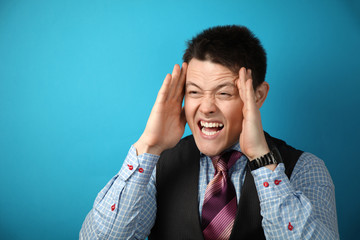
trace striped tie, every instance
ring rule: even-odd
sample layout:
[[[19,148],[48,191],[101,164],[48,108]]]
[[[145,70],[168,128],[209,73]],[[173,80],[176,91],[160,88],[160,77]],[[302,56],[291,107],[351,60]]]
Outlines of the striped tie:
[[[211,158],[216,170],[214,178],[209,183],[206,189],[202,211],[202,226],[204,239],[209,240],[224,239],[229,239],[237,212],[237,201],[235,189],[228,175],[228,169],[243,155],[237,151],[230,151],[232,152],[227,152],[220,156],[216,156]]]

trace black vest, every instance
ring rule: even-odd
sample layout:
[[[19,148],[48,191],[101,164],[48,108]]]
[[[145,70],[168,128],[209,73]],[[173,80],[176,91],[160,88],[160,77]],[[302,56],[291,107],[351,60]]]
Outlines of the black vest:
[[[176,239],[187,240],[201,240],[203,238],[199,213],[198,190],[200,162],[200,153],[195,143],[193,136],[188,136],[180,141],[174,148],[164,151],[161,155],[156,167],[157,209],[157,214],[155,223],[148,240],[172,240]],[[252,239],[265,239],[260,212],[260,204],[254,180],[249,167],[246,167],[246,174],[238,206],[238,210],[231,235],[229,240],[243,239],[241,240]],[[277,147],[282,157],[285,167],[285,173],[290,178],[293,169],[302,152],[287,145],[284,141],[271,137],[265,133],[268,144],[270,148]]]

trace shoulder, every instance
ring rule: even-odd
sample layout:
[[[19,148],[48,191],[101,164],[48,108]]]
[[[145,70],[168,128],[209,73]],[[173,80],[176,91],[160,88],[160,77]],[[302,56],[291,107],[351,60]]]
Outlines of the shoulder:
[[[311,153],[307,152],[303,152],[303,153],[300,157],[294,169],[293,174],[291,177],[291,180],[308,179],[313,181],[321,185],[333,185],[331,177],[327,168],[323,160],[315,155]]]
[[[157,188],[159,189],[163,188],[160,186],[168,186],[172,184],[179,184],[180,180],[186,178],[190,176],[196,176],[199,172],[199,165],[200,153],[196,146],[193,136],[188,136],[179,141],[179,143],[174,147],[170,149],[166,150],[161,154],[156,166],[156,174]]]
[[[171,155],[171,156],[175,154],[177,155],[179,154],[183,154],[189,151],[194,152],[198,151],[197,147],[196,146],[195,141],[192,135],[190,135],[183,138],[177,143],[175,147],[168,149],[163,152],[160,157],[161,158],[167,157]]]
[[[326,167],[324,161],[320,158],[313,154],[308,152],[303,152],[298,161],[296,168],[302,169],[302,171],[308,171],[313,170],[311,171],[318,170],[322,170],[326,169]]]
[[[193,161],[200,158],[200,153],[195,143],[195,141],[192,135],[190,135],[180,140],[175,147],[165,150],[160,156],[159,160],[157,164],[157,171],[159,171],[163,169],[173,168],[175,169],[179,167],[187,166],[193,164]]]
[[[323,160],[315,155],[311,153],[307,152],[303,152],[299,159],[300,163],[304,164],[305,166],[309,164],[314,165],[325,166],[325,164]]]

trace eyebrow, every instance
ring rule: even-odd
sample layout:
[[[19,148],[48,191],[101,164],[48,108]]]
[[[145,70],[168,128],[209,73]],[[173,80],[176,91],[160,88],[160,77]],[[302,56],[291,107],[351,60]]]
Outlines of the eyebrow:
[[[235,84],[231,82],[226,82],[228,83],[224,83],[219,85],[215,88],[216,90],[220,89],[224,87],[231,87],[236,88]],[[194,86],[200,89],[202,88],[200,87],[196,84],[192,82],[187,82],[186,85],[186,87],[190,86]]]

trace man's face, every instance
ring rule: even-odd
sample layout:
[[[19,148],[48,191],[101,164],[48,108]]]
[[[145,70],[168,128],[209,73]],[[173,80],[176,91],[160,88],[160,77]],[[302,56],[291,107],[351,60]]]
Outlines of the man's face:
[[[197,146],[201,152],[209,156],[217,155],[234,144],[239,141],[239,137],[242,130],[243,113],[242,115],[243,102],[240,98],[238,89],[235,82],[239,77],[233,74],[230,70],[223,66],[209,61],[201,61],[193,58],[189,63],[187,72],[185,96],[185,112],[187,122],[193,134]]]

